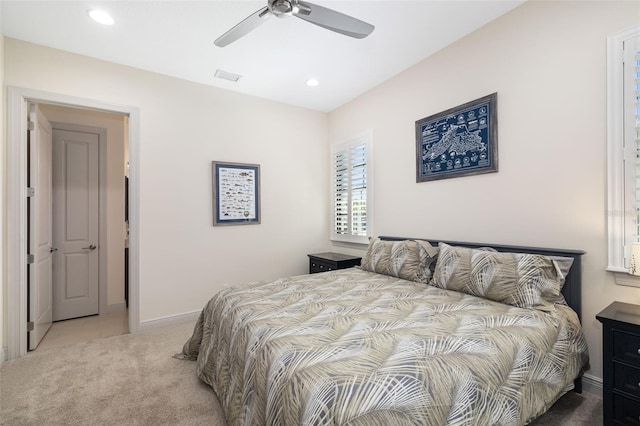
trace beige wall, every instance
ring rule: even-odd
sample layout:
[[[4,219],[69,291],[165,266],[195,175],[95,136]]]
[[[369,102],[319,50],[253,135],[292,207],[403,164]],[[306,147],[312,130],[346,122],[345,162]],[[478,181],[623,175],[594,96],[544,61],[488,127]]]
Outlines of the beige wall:
[[[586,250],[583,271],[583,323],[590,350],[592,376],[601,377],[601,326],[594,316],[613,300],[640,303],[640,290],[615,284],[613,276],[605,271],[607,265],[606,208],[606,36],[640,22],[638,2],[555,2],[529,2],[491,23],[335,111],[329,114],[330,141],[338,141],[363,129],[372,128],[374,132],[374,233],[381,234]],[[499,173],[415,184],[415,121],[493,92],[498,92]]]
[[[50,105],[41,105],[41,110],[50,122],[104,128],[107,132],[106,148],[105,187],[101,188],[106,193],[106,255],[107,305],[124,308],[125,301],[124,292],[124,246],[125,234],[124,211],[124,192],[125,134],[125,121],[122,115],[75,109]],[[101,299],[105,296],[101,294]]]
[[[326,187],[328,179],[327,115],[126,67],[11,39],[5,38],[5,84],[134,107],[140,110],[140,204],[139,242],[140,252],[140,320],[146,321],[200,310],[206,301],[225,283],[238,283],[303,273],[307,270],[307,253],[327,248],[328,229]],[[212,227],[212,201],[211,164],[213,160],[261,164],[262,221],[261,225]]]

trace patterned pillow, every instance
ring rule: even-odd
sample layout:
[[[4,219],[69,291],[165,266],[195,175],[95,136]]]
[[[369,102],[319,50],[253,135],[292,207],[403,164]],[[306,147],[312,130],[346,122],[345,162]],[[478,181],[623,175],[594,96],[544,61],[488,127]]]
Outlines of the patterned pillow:
[[[546,256],[531,254],[493,252],[460,247],[454,247],[440,242],[438,259],[431,284],[444,289],[453,290],[477,296],[518,307],[538,309],[544,311],[553,311],[553,303],[557,300],[564,282],[564,277],[556,262]]]
[[[424,241],[405,240],[399,241],[384,241],[377,238],[371,239],[366,253],[361,262],[361,269],[408,280],[428,282],[431,276],[431,271],[428,266],[434,261],[437,254],[437,249]]]

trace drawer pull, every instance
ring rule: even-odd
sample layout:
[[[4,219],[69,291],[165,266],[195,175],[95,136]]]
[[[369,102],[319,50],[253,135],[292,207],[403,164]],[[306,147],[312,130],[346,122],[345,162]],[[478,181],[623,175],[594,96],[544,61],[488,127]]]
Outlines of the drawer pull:
[[[637,351],[638,355],[640,355],[640,348],[638,348]]]
[[[322,265],[320,265],[320,269],[324,269],[324,266]],[[639,352],[640,354],[640,350],[639,348]]]

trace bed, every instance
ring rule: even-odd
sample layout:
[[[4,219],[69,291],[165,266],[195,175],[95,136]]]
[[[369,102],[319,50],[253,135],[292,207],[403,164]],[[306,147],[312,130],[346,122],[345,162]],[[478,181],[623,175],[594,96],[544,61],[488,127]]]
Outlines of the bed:
[[[183,357],[196,360],[198,377],[211,386],[220,400],[228,425],[524,425],[546,412],[557,399],[570,390],[581,392],[581,375],[588,367],[588,352],[580,324],[581,251],[562,250],[388,237],[372,239],[360,267],[227,287],[215,295],[203,308],[193,333],[182,349]]]

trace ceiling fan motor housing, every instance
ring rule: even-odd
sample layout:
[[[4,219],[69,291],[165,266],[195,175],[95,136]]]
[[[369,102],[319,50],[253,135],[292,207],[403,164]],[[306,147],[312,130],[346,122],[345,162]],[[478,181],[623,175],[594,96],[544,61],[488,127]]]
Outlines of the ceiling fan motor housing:
[[[293,12],[294,8],[294,4],[289,0],[270,0],[268,5],[271,12],[276,16],[289,15]]]
[[[287,17],[293,15],[308,15],[312,12],[308,5],[302,4],[297,0],[269,0],[268,7],[271,13],[279,17]]]

